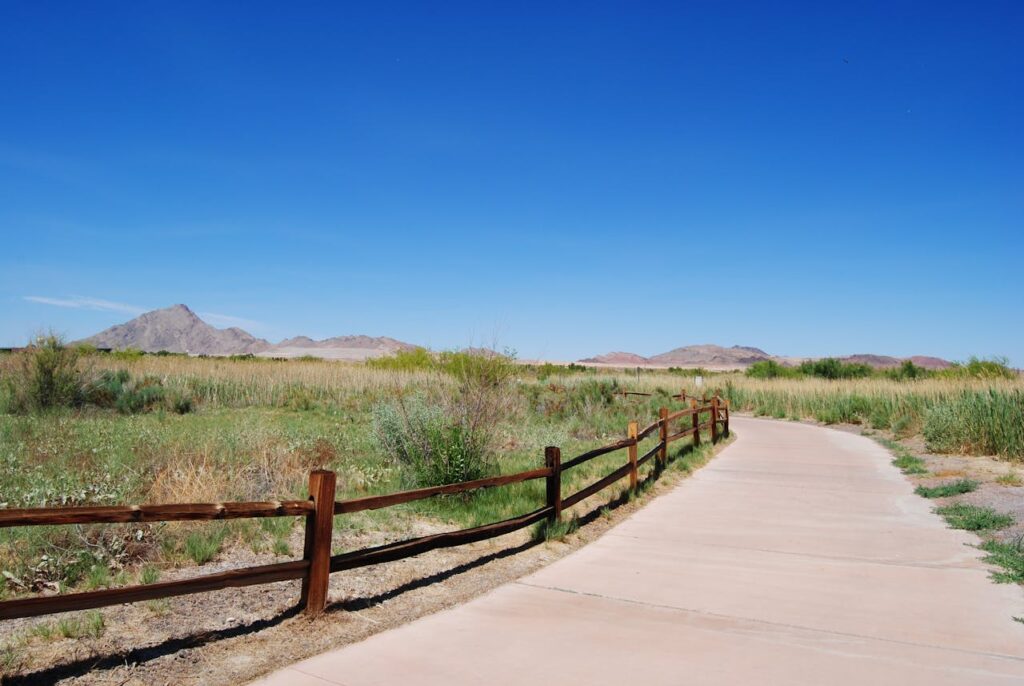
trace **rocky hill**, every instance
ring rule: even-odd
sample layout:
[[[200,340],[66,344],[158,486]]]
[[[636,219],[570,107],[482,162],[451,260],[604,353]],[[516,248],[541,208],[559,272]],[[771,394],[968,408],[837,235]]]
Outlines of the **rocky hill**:
[[[149,352],[163,351],[193,354],[222,355],[258,353],[270,347],[267,341],[256,337],[239,328],[218,329],[206,323],[185,305],[179,304],[166,308],[147,312],[125,323],[111,327],[82,341],[97,347],[117,349],[134,348]]]

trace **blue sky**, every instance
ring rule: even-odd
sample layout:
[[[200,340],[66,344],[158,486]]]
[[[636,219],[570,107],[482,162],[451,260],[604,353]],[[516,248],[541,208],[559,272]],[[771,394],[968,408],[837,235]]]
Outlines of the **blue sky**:
[[[134,312],[183,302],[221,326],[237,324],[273,340],[293,335],[384,334],[438,348],[497,342],[528,358],[573,359],[615,349],[651,354],[698,342],[756,345],[778,354],[1006,355],[1024,365],[1021,259],[1024,242],[1024,50],[1024,6],[1017,2],[957,3],[378,3],[8,3],[0,13],[0,345],[18,345],[43,326],[77,338],[126,319]]]

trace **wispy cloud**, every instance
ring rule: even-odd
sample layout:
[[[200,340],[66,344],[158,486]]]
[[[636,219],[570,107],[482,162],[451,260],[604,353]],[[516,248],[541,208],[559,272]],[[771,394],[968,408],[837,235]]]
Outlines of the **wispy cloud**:
[[[124,303],[119,303],[101,299],[83,296],[72,296],[64,298],[58,298],[43,296],[29,295],[22,298],[27,301],[53,306],[66,308],[121,312],[136,315],[146,312],[146,308]]]
[[[198,316],[207,322],[215,326],[221,327],[258,328],[264,327],[261,322],[225,314],[214,313],[210,312],[198,312]]]

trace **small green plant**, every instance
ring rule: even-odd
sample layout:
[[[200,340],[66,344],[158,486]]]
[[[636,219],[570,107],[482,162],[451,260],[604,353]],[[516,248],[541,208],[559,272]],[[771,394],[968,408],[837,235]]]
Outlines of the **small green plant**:
[[[205,564],[214,558],[220,550],[228,533],[227,526],[202,528],[190,533],[185,540],[185,554],[198,565]]]
[[[1000,513],[990,508],[963,503],[955,503],[950,505],[937,508],[936,513],[941,515],[952,528],[974,531],[982,531],[1002,529],[1012,525],[1014,521],[1013,517],[1007,514]]]
[[[927,473],[925,461],[909,452],[903,445],[897,442],[883,438],[876,438],[880,443],[897,456],[890,462],[905,474],[913,475]]]
[[[1003,571],[993,573],[992,578],[996,581],[1002,583],[1013,583],[1024,584],[1024,537],[1018,536],[1011,542],[1004,542],[993,540],[987,540],[979,548],[988,554],[983,561],[1002,567]]]
[[[921,485],[915,489],[915,493],[926,498],[940,498],[953,496],[971,492],[977,489],[979,485],[979,482],[969,479],[959,479],[959,480],[938,485],[938,486],[929,487]]]
[[[147,585],[155,583],[160,579],[160,571],[158,568],[151,566],[146,566],[141,571],[139,578],[139,582],[144,585]]]
[[[90,611],[80,617],[70,618],[63,618],[56,623],[56,633],[64,638],[75,639],[86,637],[95,639],[101,636],[105,628],[105,623],[102,615],[97,611]]]
[[[282,556],[287,556],[291,555],[291,548],[287,540],[283,538],[278,538],[274,540],[272,551],[275,555]]]
[[[93,590],[110,587],[112,581],[109,569],[105,564],[94,564],[89,570],[86,575],[85,581],[85,585],[88,590]]]

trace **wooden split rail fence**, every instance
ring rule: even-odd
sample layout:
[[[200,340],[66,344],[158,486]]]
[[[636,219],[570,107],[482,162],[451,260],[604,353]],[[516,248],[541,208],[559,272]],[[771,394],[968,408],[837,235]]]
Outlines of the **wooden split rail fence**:
[[[690,400],[688,408],[672,412],[662,407],[658,419],[641,430],[636,422],[629,422],[626,438],[562,461],[559,447],[546,447],[544,468],[454,484],[346,500],[335,501],[335,473],[321,469],[310,473],[308,500],[253,502],[11,509],[0,509],[0,527],[82,524],[213,520],[297,516],[306,516],[303,559],[227,571],[186,579],[77,593],[19,598],[0,602],[0,620],[37,616],[296,579],[302,579],[300,602],[308,615],[318,615],[326,606],[329,574],[335,572],[402,559],[432,550],[456,546],[500,536],[544,520],[558,522],[563,511],[628,476],[633,490],[638,486],[638,468],[654,458],[658,474],[666,465],[668,445],[690,435],[695,446],[700,444],[702,431],[709,430],[712,443],[729,434],[729,402],[716,397]],[[536,479],[546,479],[546,505],[511,519],[457,531],[435,534],[331,556],[333,516],[383,508],[436,496],[509,485]],[[604,477],[568,497],[562,497],[561,473],[593,458],[626,449],[629,461]],[[642,456],[638,456],[638,443],[657,432],[659,442]],[[670,431],[674,421],[691,420],[680,431]],[[701,414],[709,414],[707,421],[700,422]]]

